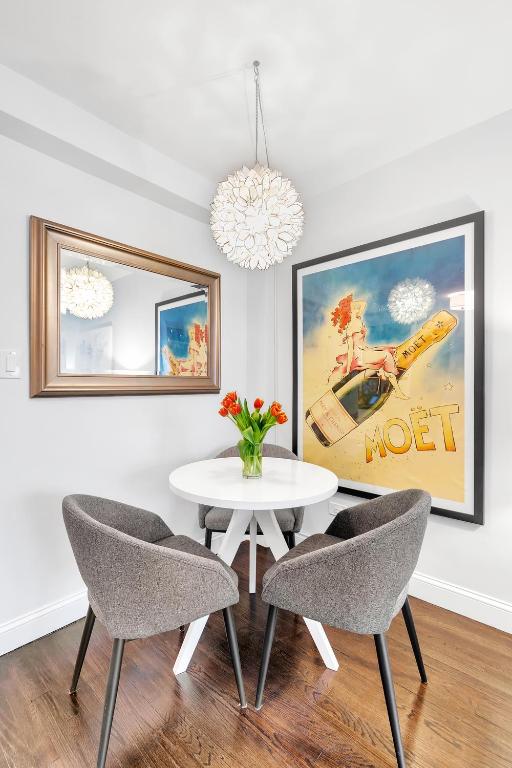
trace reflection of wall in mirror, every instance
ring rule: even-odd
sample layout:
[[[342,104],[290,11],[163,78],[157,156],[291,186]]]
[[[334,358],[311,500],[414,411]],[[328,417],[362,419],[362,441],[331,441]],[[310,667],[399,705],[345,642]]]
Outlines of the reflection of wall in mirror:
[[[111,322],[105,322],[104,318],[97,320],[86,320],[67,313],[61,316],[61,335],[60,354],[61,358],[60,369],[62,373],[94,373],[99,374],[112,371],[113,362],[113,331]]]

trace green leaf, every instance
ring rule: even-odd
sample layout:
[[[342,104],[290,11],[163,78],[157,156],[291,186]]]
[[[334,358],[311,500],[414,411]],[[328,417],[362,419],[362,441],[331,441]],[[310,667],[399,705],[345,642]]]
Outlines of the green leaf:
[[[242,433],[243,438],[249,442],[253,445],[255,444],[254,432],[252,427],[247,427],[249,428],[244,429]]]

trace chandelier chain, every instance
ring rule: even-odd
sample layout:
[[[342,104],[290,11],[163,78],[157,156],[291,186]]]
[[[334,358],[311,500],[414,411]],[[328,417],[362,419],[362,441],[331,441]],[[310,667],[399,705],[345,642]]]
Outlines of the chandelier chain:
[[[255,160],[256,166],[259,162],[258,158],[259,138],[259,121],[261,118],[261,125],[264,142],[267,167],[270,167],[266,129],[265,127],[263,111],[261,95],[261,88],[259,70],[260,62],[256,61],[253,62],[255,85]]]
[[[258,122],[259,118],[259,86],[259,62],[255,61],[253,64],[254,69],[255,89],[255,164],[258,165],[258,144],[259,134],[258,136],[259,128]]]

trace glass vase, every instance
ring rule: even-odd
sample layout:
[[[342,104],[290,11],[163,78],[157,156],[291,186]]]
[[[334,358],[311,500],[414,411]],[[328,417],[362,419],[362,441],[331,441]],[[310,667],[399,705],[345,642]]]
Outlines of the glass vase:
[[[261,478],[262,474],[262,443],[252,443],[242,439],[239,443],[239,447],[240,457],[243,463],[243,477],[247,479],[252,478]]]

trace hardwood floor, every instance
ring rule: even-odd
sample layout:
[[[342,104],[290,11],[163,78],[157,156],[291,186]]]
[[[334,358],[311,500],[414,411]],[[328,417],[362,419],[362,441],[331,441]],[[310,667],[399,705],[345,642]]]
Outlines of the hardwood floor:
[[[313,768],[388,768],[396,765],[372,637],[362,637],[326,628],[341,665],[337,672],[325,670],[302,620],[281,611],[267,681],[265,704],[259,713],[252,709],[267,609],[258,597],[248,595],[248,545],[244,544],[233,565],[240,575],[241,600],[235,611],[243,670],[250,707],[240,712],[221,613],[211,617],[187,673],[175,678],[171,671],[180,643],[180,631],[127,643],[107,765],[111,768],[189,768],[206,765],[215,768]],[[430,684],[422,686],[401,615],[394,620],[388,639],[408,768],[510,768],[512,764],[512,636],[416,600],[410,599]],[[67,694],[83,625],[81,621],[0,658],[0,768],[91,768],[95,764],[111,645],[105,630],[96,622],[76,697]],[[258,579],[273,560],[267,550],[258,549]]]

